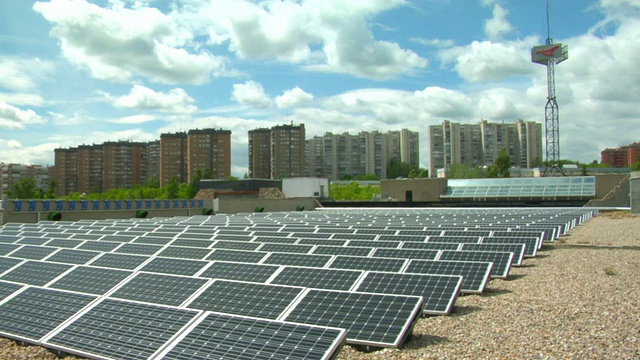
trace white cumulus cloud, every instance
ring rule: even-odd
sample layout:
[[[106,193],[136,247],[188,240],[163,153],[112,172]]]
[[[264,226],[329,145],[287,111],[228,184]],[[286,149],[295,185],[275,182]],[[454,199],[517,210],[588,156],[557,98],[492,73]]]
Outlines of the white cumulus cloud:
[[[289,108],[297,106],[302,104],[306,104],[312,102],[315,96],[306,92],[299,87],[295,87],[295,88],[284,91],[282,95],[275,98],[276,105],[280,108]]]
[[[232,99],[242,104],[257,108],[267,108],[271,106],[272,100],[266,93],[264,89],[260,83],[251,80],[241,84],[234,84],[233,86]]]
[[[0,128],[11,129],[24,129],[27,125],[40,124],[45,122],[43,118],[30,109],[24,110],[9,104],[3,101],[0,101]]]
[[[192,104],[196,101],[188,95],[185,90],[178,88],[171,89],[167,92],[157,92],[151,89],[141,85],[134,85],[129,94],[113,99],[113,105],[119,108],[123,108],[158,111],[166,113],[181,114],[185,114],[194,113],[198,109]],[[108,99],[111,96],[107,95]]]

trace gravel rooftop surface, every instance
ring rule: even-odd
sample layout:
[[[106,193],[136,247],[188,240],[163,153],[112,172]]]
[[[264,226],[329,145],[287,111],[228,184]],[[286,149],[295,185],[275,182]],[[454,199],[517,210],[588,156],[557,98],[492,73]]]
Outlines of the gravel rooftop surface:
[[[414,329],[412,338],[400,349],[385,349],[367,353],[346,345],[340,353],[337,359],[640,359],[640,217],[623,212],[603,212],[549,245],[545,245],[536,258],[526,259],[521,267],[513,267],[507,280],[492,279],[483,295],[464,295],[457,299],[453,312],[447,316],[426,317],[419,320]],[[0,359],[58,359],[56,355],[38,346],[24,346],[0,337]],[[64,359],[77,359],[69,356]]]

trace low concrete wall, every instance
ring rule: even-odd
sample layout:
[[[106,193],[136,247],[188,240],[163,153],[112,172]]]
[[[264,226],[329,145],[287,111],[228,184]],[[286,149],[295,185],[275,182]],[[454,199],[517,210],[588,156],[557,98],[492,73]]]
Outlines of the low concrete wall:
[[[631,213],[636,214],[640,214],[640,171],[634,171],[636,172],[631,172],[630,177],[630,201]]]
[[[306,210],[315,210],[317,203],[314,198],[298,198],[276,199],[229,199],[219,198],[219,212],[227,214],[253,212],[255,212],[257,208],[262,208],[264,212],[273,212],[294,211],[298,210],[302,207]]]

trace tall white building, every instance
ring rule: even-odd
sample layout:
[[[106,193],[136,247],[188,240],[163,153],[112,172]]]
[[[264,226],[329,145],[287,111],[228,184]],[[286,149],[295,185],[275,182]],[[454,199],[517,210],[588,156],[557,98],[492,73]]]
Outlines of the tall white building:
[[[513,123],[493,123],[483,120],[477,124],[464,124],[456,123],[446,120],[441,125],[433,125],[429,127],[430,150],[429,173],[430,177],[435,177],[439,168],[447,169],[453,164],[464,164],[471,167],[492,165],[501,149],[506,149],[511,159],[512,166],[527,168],[533,167],[535,163],[542,160],[542,125],[534,122],[526,122],[520,119]]]
[[[388,164],[392,159],[410,164],[419,167],[419,134],[406,129],[399,131],[391,131],[383,133],[377,131],[369,132],[360,132],[356,136],[348,133],[338,134],[327,133],[322,136],[317,136],[306,141],[306,162],[307,176],[328,178],[332,180],[338,180],[346,176],[354,177],[359,175],[374,174],[381,178],[386,178]]]

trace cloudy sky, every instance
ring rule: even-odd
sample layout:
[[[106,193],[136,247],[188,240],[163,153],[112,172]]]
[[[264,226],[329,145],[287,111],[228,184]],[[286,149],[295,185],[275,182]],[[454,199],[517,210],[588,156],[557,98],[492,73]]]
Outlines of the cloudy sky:
[[[421,133],[421,166],[428,167],[428,125],[439,124],[445,119],[463,123],[476,123],[483,118],[493,122],[512,122],[519,118],[543,123],[547,92],[545,66],[530,63],[530,47],[546,42],[546,0],[55,0],[43,1],[21,0],[0,7],[0,162],[53,164],[53,149],[117,140],[148,141],[158,139],[161,133],[211,127],[232,130],[232,174],[242,177],[247,167],[247,131],[285,123],[305,123],[308,137],[330,133],[410,129]],[[554,41],[569,45],[569,59],[556,67],[557,97],[560,108],[560,158],[590,162],[600,158],[600,150],[640,141],[640,0],[551,1],[551,33]]]

